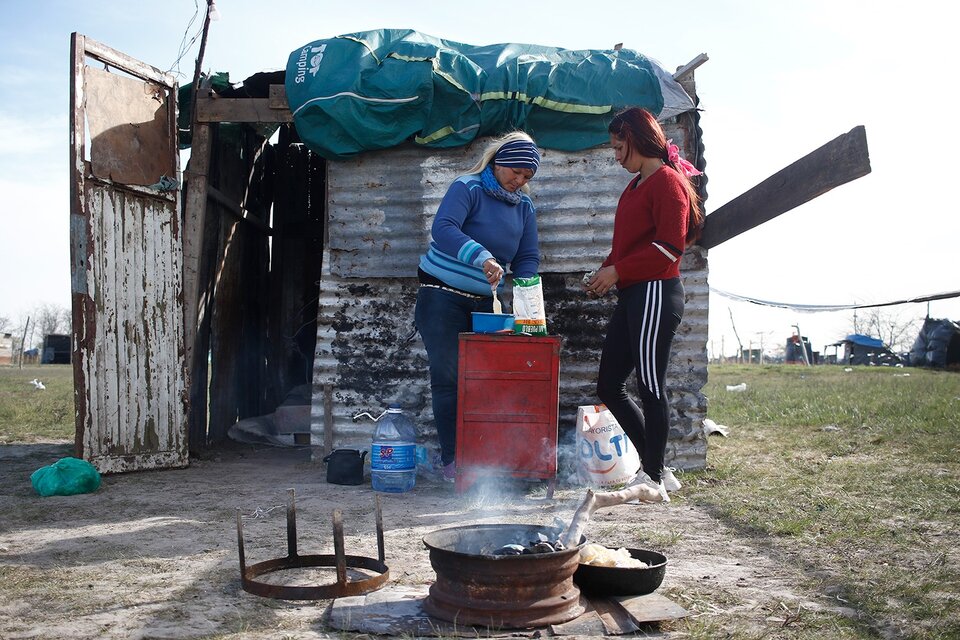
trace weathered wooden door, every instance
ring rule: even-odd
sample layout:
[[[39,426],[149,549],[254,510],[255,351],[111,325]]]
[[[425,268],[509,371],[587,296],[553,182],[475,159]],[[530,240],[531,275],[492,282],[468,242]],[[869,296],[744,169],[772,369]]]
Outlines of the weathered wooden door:
[[[177,135],[177,86],[171,76],[75,32],[71,38],[71,260],[77,455],[94,463],[102,473],[187,466],[186,393],[183,315],[181,221],[179,201]]]

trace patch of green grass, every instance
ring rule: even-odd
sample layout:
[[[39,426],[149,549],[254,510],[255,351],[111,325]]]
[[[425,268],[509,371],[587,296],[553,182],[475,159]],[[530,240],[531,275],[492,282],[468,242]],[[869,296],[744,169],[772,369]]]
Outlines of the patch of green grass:
[[[960,626],[960,573],[954,545],[960,517],[960,374],[914,369],[777,366],[713,365],[705,391],[712,420],[731,428],[729,438],[710,438],[707,470],[688,476],[686,496],[694,504],[707,505],[732,526],[758,537],[811,571],[811,587],[817,589],[825,571],[831,584],[840,586],[848,605],[863,615],[865,631],[914,638],[952,638]],[[726,392],[726,385],[747,383],[745,392]]]
[[[73,370],[71,365],[43,365],[39,366],[25,366],[22,370],[15,366],[0,367],[0,444],[16,443],[27,443],[50,440],[73,440],[75,432],[75,418],[73,388]],[[46,388],[37,390],[31,381],[38,378]]]

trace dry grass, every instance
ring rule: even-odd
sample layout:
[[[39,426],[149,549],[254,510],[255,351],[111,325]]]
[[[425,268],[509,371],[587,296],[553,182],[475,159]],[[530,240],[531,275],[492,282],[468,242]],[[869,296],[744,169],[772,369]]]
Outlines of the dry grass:
[[[0,367],[0,444],[64,440],[73,440],[75,429],[73,387],[73,371],[71,365],[44,365],[40,366],[26,366],[22,369],[15,366]],[[37,389],[31,382],[35,378],[43,383],[45,389]]]
[[[805,569],[811,588],[833,596],[839,603],[853,611],[857,635],[927,639],[960,637],[960,564],[956,547],[960,512],[960,374],[913,369],[773,366],[712,366],[707,389],[710,418],[731,428],[730,438],[711,438],[706,471],[687,475],[690,502],[709,506],[727,523],[764,542]],[[816,637],[802,631],[810,622],[801,615],[791,622],[795,632],[788,637]],[[747,382],[746,392],[727,392],[725,386]]]

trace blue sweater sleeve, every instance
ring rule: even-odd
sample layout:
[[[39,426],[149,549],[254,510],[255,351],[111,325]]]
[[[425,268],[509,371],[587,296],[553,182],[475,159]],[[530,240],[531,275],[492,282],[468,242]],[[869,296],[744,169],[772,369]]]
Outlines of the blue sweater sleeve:
[[[457,179],[450,187],[442,200],[433,223],[431,234],[435,247],[443,253],[464,263],[479,267],[488,259],[493,257],[492,253],[480,244],[463,232],[462,228],[468,214],[477,204],[475,199],[481,196],[480,189],[472,190],[463,182]]]

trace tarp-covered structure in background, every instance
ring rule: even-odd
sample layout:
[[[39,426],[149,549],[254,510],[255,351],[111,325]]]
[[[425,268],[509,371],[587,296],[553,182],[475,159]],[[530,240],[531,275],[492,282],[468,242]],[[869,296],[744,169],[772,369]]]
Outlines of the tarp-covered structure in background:
[[[902,363],[900,357],[895,354],[879,339],[861,334],[848,334],[845,339],[828,346],[843,347],[844,353],[842,357],[838,359],[837,364],[864,365],[894,365]]]
[[[521,129],[530,133],[541,147],[569,151],[582,150],[608,141],[607,124],[620,107],[641,106],[663,119],[694,109],[693,101],[673,77],[652,60],[630,49],[574,50],[526,44],[469,45],[433,37],[411,30],[381,29],[314,41],[290,53],[286,69],[285,90],[298,134],[311,150],[328,159],[342,159],[360,152],[388,148],[410,141],[422,146],[446,148],[465,145],[476,138]]]
[[[910,352],[910,366],[916,366],[942,368],[950,366],[960,366],[960,324],[948,319],[935,319],[927,317]]]

